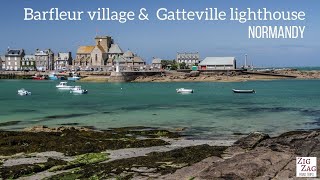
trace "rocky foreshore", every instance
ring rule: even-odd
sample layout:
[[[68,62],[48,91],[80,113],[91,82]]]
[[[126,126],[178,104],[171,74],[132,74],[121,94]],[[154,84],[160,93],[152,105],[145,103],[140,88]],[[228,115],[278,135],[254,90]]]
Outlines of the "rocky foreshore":
[[[252,72],[254,73],[248,72],[250,73],[240,72],[204,72],[200,73],[197,71],[193,71],[189,73],[177,72],[167,72],[162,75],[148,76],[139,76],[132,82],[241,82],[245,81],[266,80],[292,79],[293,78],[304,80],[309,79],[320,79],[320,71],[302,71],[292,70],[277,70],[270,72],[266,73]]]
[[[124,179],[295,179],[295,157],[318,157],[318,165],[320,156],[320,130],[300,131],[288,132],[276,137],[271,137],[266,134],[255,132],[241,138],[235,142],[231,141],[197,140],[188,140],[181,135],[181,130],[171,131],[146,127],[136,127],[118,128],[106,130],[95,130],[89,127],[61,127],[51,128],[43,126],[38,126],[19,131],[0,131],[0,179]]]
[[[232,82],[255,81],[275,80],[284,79],[292,79],[294,78],[302,80],[320,79],[320,71],[301,71],[289,69],[282,70],[273,70],[269,72],[247,71],[215,71],[203,72],[195,71],[187,72],[165,71],[160,74],[160,73],[153,75],[137,75],[131,78],[130,82]],[[107,78],[102,79],[101,77],[95,76],[88,76],[81,81],[103,82],[109,82],[109,79]]]

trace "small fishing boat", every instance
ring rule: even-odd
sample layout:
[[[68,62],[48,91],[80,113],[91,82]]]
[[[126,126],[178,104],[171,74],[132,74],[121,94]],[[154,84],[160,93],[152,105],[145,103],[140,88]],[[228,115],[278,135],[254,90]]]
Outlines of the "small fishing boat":
[[[45,80],[45,76],[41,76],[36,74],[37,75],[32,76],[32,79],[35,80]]]
[[[75,87],[73,86],[71,86],[67,85],[67,82],[61,82],[57,85],[56,86],[57,88],[61,90],[70,90]]]
[[[192,93],[195,91],[192,89],[178,88],[180,89],[176,89],[177,93],[185,94]]]
[[[73,72],[72,77],[70,77],[66,78],[70,81],[75,81],[80,80],[80,78],[75,72],[74,74]]]
[[[255,93],[255,90],[251,89],[252,90],[241,90],[233,89],[231,90],[235,93]]]
[[[81,89],[81,86],[76,86],[70,90],[70,93],[77,94],[86,94],[89,92],[85,89]]]
[[[31,92],[28,91],[23,88],[19,90],[18,91],[18,95],[23,96],[31,95]]]
[[[59,79],[57,75],[54,73],[52,73],[48,76],[49,80],[58,80]]]

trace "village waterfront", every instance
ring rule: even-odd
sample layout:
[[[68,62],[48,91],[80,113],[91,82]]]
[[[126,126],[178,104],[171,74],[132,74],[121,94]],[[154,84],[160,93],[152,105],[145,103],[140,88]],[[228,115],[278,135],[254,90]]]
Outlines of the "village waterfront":
[[[1,89],[0,98],[0,125],[2,130],[21,130],[27,127],[39,125],[47,125],[51,127],[60,126],[87,126],[99,129],[105,129],[119,127],[141,126],[150,127],[158,127],[169,130],[184,129],[183,134],[192,139],[238,139],[240,135],[245,135],[257,131],[274,135],[278,135],[287,131],[318,128],[320,110],[319,91],[320,85],[319,80],[287,80],[234,82],[187,82],[149,83],[101,83],[71,82],[69,84],[82,86],[90,92],[86,95],[74,95],[66,91],[59,90],[55,87],[58,81],[10,80],[0,80]],[[256,94],[234,94],[231,89],[255,89]],[[177,94],[176,89],[181,87],[194,89],[195,93],[185,95]],[[32,96],[18,96],[16,92],[21,88],[25,88],[32,91]]]

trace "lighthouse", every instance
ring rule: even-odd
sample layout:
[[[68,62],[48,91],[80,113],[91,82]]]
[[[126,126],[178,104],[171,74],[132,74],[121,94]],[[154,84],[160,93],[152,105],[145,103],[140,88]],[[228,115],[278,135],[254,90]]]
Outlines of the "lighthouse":
[[[245,63],[244,68],[245,68],[249,67],[247,65],[247,54],[245,54]]]

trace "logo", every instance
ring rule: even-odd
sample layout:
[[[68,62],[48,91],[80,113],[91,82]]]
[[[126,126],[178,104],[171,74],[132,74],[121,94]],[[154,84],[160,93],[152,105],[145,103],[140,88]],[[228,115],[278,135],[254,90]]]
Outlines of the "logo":
[[[317,158],[315,157],[296,157],[296,177],[317,177]]]

